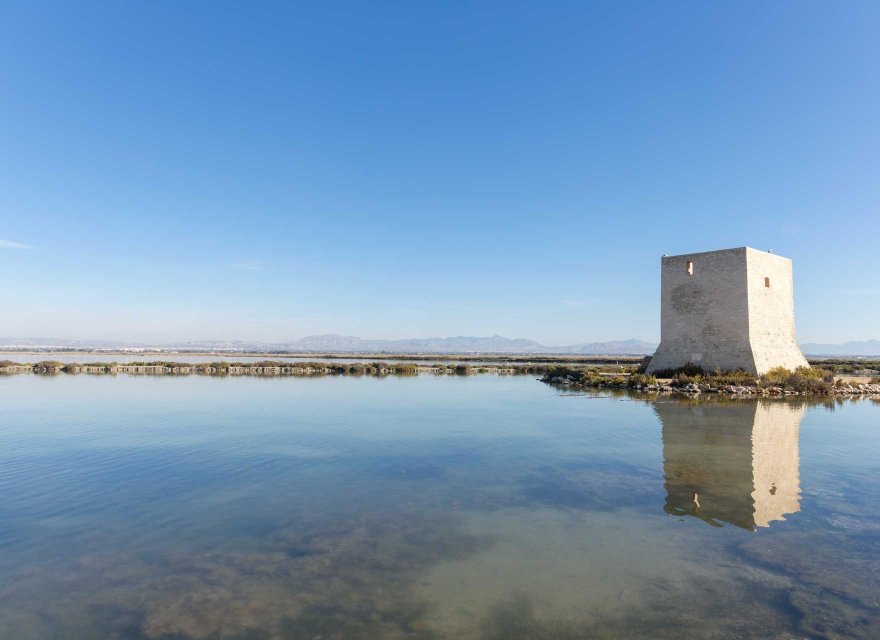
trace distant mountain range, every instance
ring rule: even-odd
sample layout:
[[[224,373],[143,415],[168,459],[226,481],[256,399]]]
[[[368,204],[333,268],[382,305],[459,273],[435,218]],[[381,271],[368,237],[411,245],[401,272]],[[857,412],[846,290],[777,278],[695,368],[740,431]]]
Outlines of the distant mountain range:
[[[564,346],[548,346],[529,339],[512,339],[497,335],[486,337],[476,337],[462,336],[419,339],[373,340],[329,334],[320,336],[313,336],[283,345],[286,350],[297,351],[370,352],[414,353],[562,353],[604,355],[636,355],[652,353],[657,344],[633,340],[587,343]]]
[[[465,336],[416,339],[378,340],[363,339],[357,337],[328,334],[319,336],[311,336],[284,345],[286,349],[294,351],[316,351],[320,350],[366,352],[448,353],[494,352],[526,353],[547,351],[547,347],[529,339],[511,339],[496,335],[489,337],[469,337]]]
[[[240,352],[339,353],[403,353],[426,354],[531,354],[604,355],[645,355],[653,353],[658,344],[634,339],[584,343],[560,346],[548,346],[529,339],[512,339],[497,335],[486,337],[457,336],[416,339],[379,340],[334,334],[324,334],[283,343],[274,343],[247,341],[198,341],[163,344],[152,344],[132,342],[89,340],[64,340],[44,338],[0,338],[0,349],[75,350],[213,351]],[[880,339],[832,344],[807,343],[800,346],[806,355],[821,356],[880,356]]]
[[[880,356],[880,340],[872,339],[873,340],[847,342],[839,344],[806,343],[801,345],[802,350],[806,355],[825,356]]]

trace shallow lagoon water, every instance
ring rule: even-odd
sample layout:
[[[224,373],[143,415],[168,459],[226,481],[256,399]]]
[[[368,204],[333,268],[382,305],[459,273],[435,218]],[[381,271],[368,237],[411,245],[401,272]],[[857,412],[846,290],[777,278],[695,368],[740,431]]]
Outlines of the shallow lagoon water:
[[[809,403],[711,399],[695,401],[607,394],[563,394],[528,377],[301,378],[103,377],[61,375],[0,377],[0,638],[231,639],[456,638],[482,640],[623,638],[878,638],[880,633],[880,406],[877,402]]]

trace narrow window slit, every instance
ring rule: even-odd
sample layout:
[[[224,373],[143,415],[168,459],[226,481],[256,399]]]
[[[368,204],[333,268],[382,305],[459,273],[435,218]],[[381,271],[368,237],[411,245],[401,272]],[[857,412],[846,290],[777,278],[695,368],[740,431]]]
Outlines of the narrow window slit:
[[[692,276],[694,272],[693,263],[692,261],[688,261],[687,264],[687,273]]]
[[[764,284],[766,288],[770,288],[770,279],[769,277],[765,277],[764,280]]]

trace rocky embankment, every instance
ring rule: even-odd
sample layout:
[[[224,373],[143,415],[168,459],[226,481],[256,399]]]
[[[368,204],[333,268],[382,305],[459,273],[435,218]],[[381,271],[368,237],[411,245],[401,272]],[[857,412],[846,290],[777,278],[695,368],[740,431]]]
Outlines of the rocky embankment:
[[[841,396],[880,395],[880,384],[865,383],[856,385],[846,384],[832,386],[826,393],[820,393],[790,389],[779,386],[747,386],[727,385],[715,386],[708,384],[691,383],[681,387],[676,387],[666,382],[643,386],[643,390],[667,393],[682,393],[694,395],[702,393],[714,393],[744,395],[751,395],[763,397],[772,396],[801,396],[824,395]]]
[[[571,373],[560,375],[549,372],[540,381],[556,386],[569,389],[594,389],[601,388],[651,392],[669,394],[681,394],[693,396],[700,394],[723,394],[760,397],[815,396],[851,397],[866,396],[880,396],[880,383],[849,383],[840,381],[817,388],[807,389],[794,389],[779,385],[762,383],[751,385],[715,384],[707,382],[682,382],[671,379],[647,379],[643,376],[619,376],[602,379],[595,377],[584,377]]]

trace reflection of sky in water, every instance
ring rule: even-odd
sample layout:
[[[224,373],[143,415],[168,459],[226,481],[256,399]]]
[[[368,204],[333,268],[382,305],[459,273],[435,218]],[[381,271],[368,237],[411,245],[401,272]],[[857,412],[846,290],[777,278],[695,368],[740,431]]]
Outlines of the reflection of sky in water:
[[[274,379],[37,377],[15,376],[0,380],[0,569],[8,578],[0,588],[0,637],[233,638],[520,638],[671,637],[762,636],[877,637],[880,518],[878,461],[880,405],[862,401],[836,407],[735,402],[646,402],[635,398],[561,395],[527,377]]]

